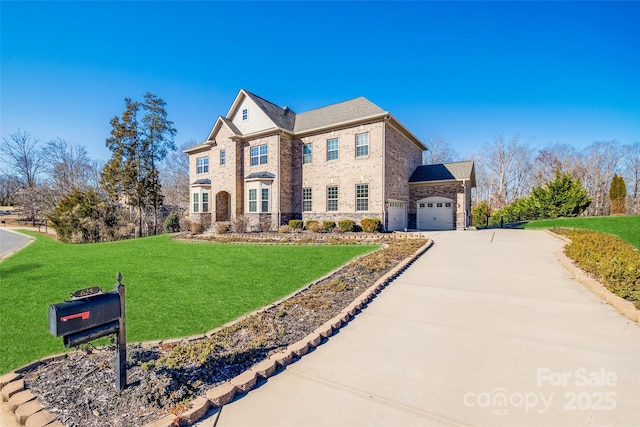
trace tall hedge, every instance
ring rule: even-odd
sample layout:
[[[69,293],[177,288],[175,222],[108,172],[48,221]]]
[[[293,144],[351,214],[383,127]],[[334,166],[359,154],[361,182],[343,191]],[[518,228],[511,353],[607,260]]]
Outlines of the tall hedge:
[[[624,215],[626,208],[625,204],[627,192],[626,191],[626,185],[622,176],[615,174],[612,180],[609,195],[611,207],[611,215]]]

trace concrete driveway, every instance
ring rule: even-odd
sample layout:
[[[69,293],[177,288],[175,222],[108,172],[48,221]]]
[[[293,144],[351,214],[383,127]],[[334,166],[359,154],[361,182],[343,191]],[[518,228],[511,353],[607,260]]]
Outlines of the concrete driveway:
[[[353,321],[321,346],[262,385],[200,422],[199,426],[427,426],[436,425],[531,426],[640,425],[640,328],[577,283],[555,258],[564,243],[542,231],[490,230],[480,231],[430,233],[436,244],[369,304]]]

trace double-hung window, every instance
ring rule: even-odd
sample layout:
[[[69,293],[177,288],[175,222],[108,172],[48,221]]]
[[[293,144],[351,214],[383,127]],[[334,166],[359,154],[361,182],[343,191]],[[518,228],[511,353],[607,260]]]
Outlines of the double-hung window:
[[[270,213],[270,190],[271,186],[270,183],[255,181],[247,183],[247,198],[248,204],[246,207],[247,212],[252,213]]]
[[[242,112],[242,120],[244,121],[248,120],[248,109],[243,109]]]
[[[303,211],[311,211],[312,209],[312,188],[307,187],[309,188],[303,188]]]
[[[309,143],[303,145],[303,164],[307,164],[312,162],[312,145],[313,144]]]
[[[356,134],[355,140],[356,144],[356,157],[361,157],[369,155],[369,133],[364,133],[360,134]]]
[[[201,157],[197,158],[197,173],[200,174],[204,173],[208,173],[209,169],[208,165],[209,167],[208,157]]]
[[[338,211],[338,187],[336,186],[331,186],[327,187],[327,211]]]
[[[209,212],[209,194],[207,193],[202,193],[202,212]]]
[[[336,160],[338,159],[339,149],[339,142],[338,138],[327,139],[327,160]]]
[[[261,212],[269,212],[269,188],[267,187],[262,187],[261,192]]]
[[[193,193],[193,211],[194,213],[198,213],[199,211],[199,193]]]
[[[368,184],[356,184],[356,211],[367,211],[369,208],[368,204],[369,196],[369,191]]]
[[[225,165],[226,163],[226,150],[221,150],[220,153],[220,165]]]
[[[267,164],[268,156],[268,146],[265,144],[263,145],[251,147],[251,166],[261,165],[263,164]]]
[[[249,212],[257,212],[257,189],[249,189]]]

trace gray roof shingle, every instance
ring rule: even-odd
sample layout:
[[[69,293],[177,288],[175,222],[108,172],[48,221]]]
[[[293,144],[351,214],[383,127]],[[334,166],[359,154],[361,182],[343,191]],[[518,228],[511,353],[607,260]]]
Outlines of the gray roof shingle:
[[[260,179],[274,179],[275,175],[274,174],[269,172],[264,171],[262,172],[256,172],[252,173],[245,178],[245,180]]]
[[[209,179],[198,179],[191,185],[209,185],[211,184],[211,180]]]
[[[427,182],[451,180],[463,181],[464,180],[470,180],[472,187],[476,187],[475,178],[474,161],[463,161],[461,162],[457,162],[419,166],[412,175],[409,180],[410,183]]]
[[[290,109],[288,107],[282,108],[250,92],[245,90],[245,92],[267,115],[278,127],[286,130],[293,131],[296,114]]]
[[[295,125],[293,129],[295,133],[358,119],[380,114],[387,113],[379,107],[363,97],[359,97],[354,99],[334,104],[295,115]]]
[[[224,117],[220,116],[220,120],[230,128],[232,132],[236,135],[242,135],[241,131],[240,131],[234,123],[230,120]]]

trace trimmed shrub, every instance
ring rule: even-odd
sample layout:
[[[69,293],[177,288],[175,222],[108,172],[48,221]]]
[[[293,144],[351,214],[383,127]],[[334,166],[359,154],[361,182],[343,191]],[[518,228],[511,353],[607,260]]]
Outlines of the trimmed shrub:
[[[224,223],[216,223],[215,226],[215,230],[216,234],[227,234],[228,232],[228,228],[229,228],[228,224]]]
[[[303,228],[303,221],[301,220],[290,220],[288,224],[290,229],[294,230],[299,229],[297,230],[302,230]]]
[[[341,231],[344,232],[351,232],[355,231],[356,227],[356,225],[355,221],[351,220],[342,220],[338,222],[338,226]]]
[[[382,231],[382,222],[380,219],[376,218],[365,218],[361,220],[361,226],[363,231],[367,233],[377,233]]]
[[[618,237],[593,231],[576,229],[574,230],[553,230],[568,237],[572,240],[565,248],[566,255],[577,263],[579,267],[594,276],[606,286],[610,291],[623,298],[634,303],[636,307],[640,309],[640,254],[635,248]]]
[[[322,230],[325,232],[331,232],[335,227],[336,229],[336,223],[333,221],[323,221],[322,224]]]
[[[319,221],[315,220],[308,220],[305,225],[305,229],[312,232],[316,233],[320,232],[321,228]]]
[[[177,212],[171,212],[165,219],[163,223],[163,228],[166,233],[170,233],[179,232],[180,230],[180,223]]]
[[[205,231],[205,227],[202,222],[198,221],[192,221],[190,224],[190,230],[192,234],[201,234]]]
[[[283,234],[289,233],[291,230],[289,226],[287,225],[281,225],[278,230],[278,233]]]
[[[245,233],[247,230],[248,224],[248,220],[245,216],[242,215],[236,216],[232,222],[232,231],[236,233]]]

